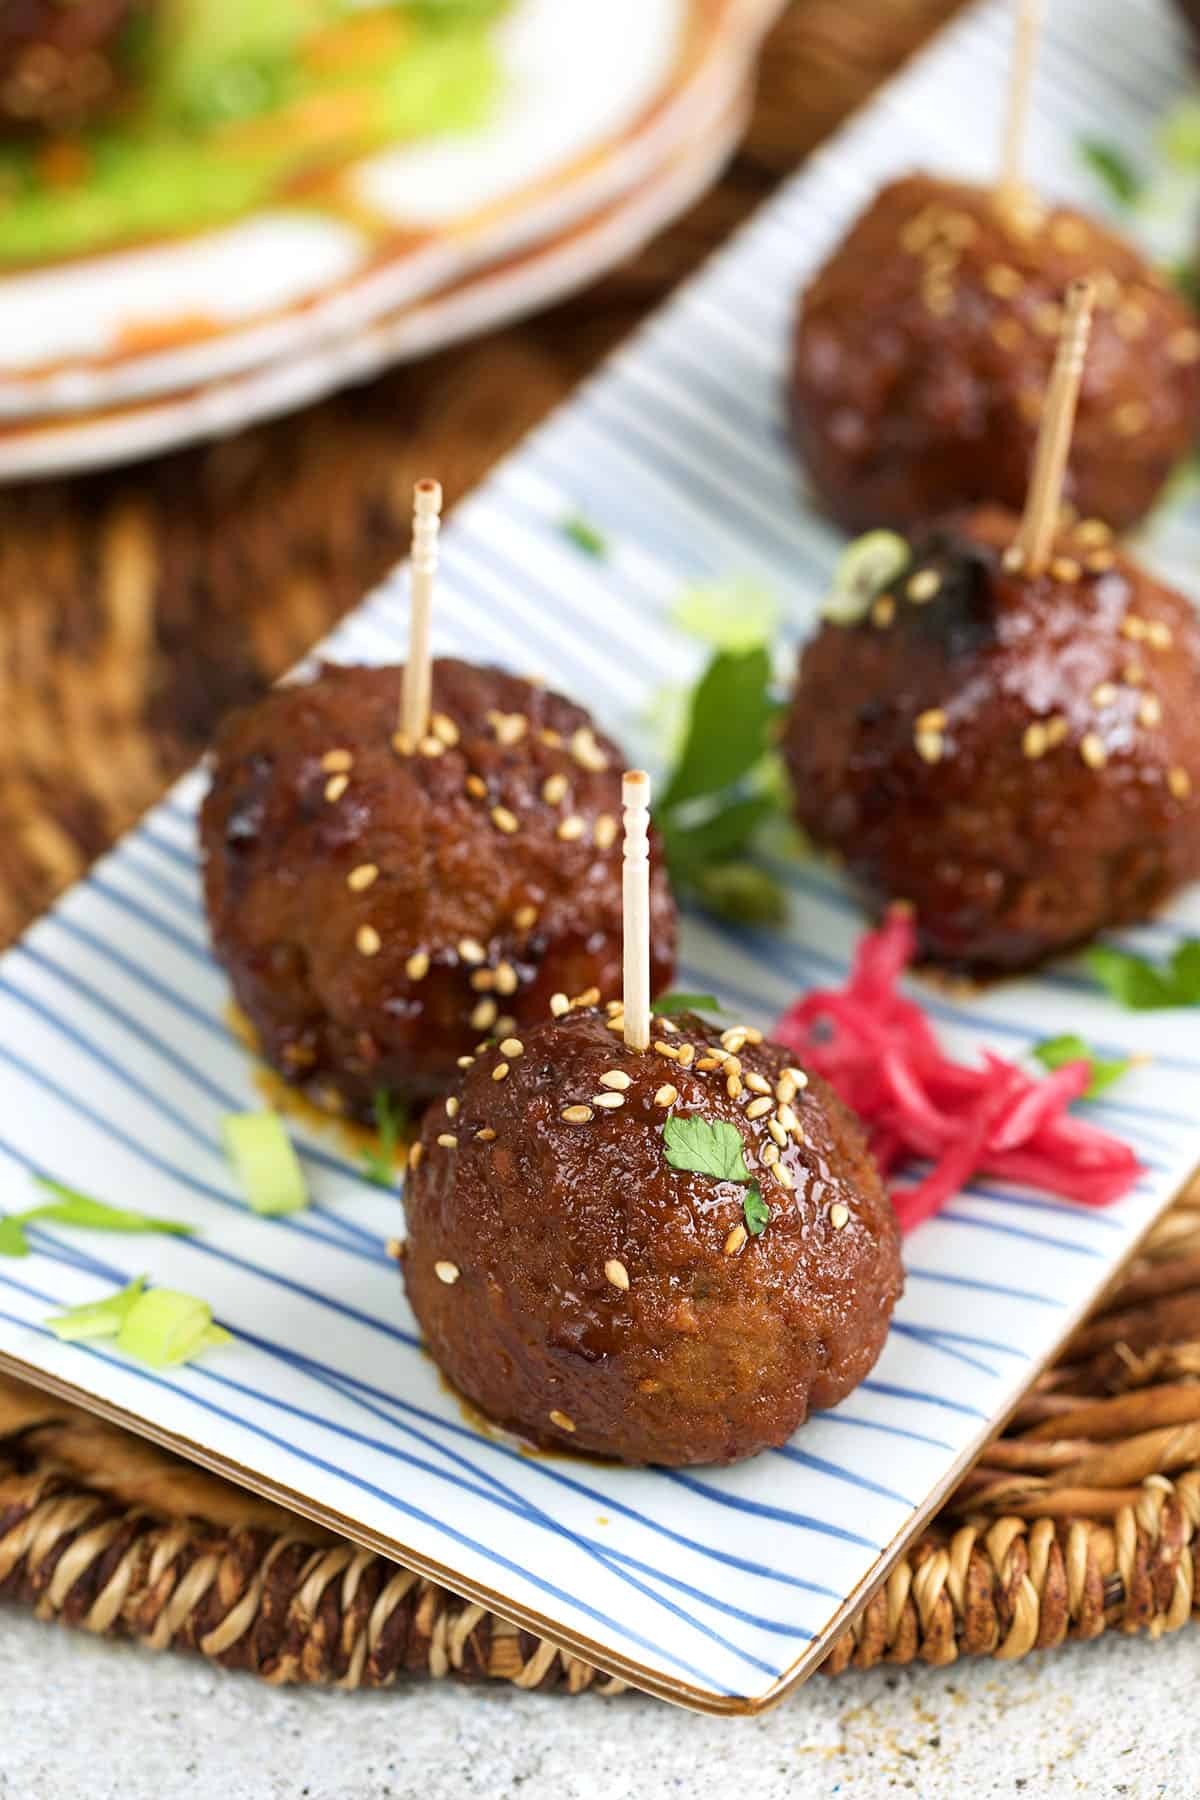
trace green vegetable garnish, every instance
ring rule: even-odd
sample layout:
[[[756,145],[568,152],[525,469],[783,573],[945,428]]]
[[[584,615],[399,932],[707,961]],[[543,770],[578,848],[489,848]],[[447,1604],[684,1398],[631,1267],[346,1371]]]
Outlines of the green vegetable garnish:
[[[897,533],[886,530],[873,530],[855,539],[844,549],[835,567],[831,589],[821,607],[821,618],[835,624],[849,626],[861,621],[882,591],[904,573],[911,561],[911,550],[906,540]]]
[[[1158,965],[1134,955],[1106,946],[1095,946],[1087,952],[1086,960],[1091,973],[1113,998],[1129,1010],[1151,1010],[1200,1004],[1200,939],[1189,939],[1180,945],[1165,965]]]
[[[707,1174],[719,1180],[746,1182],[751,1178],[744,1157],[743,1138],[735,1125],[725,1121],[710,1121],[694,1115],[669,1118],[663,1128],[666,1161],[677,1170]]]
[[[370,1180],[383,1187],[394,1186],[396,1168],[396,1157],[401,1134],[408,1122],[407,1110],[385,1089],[378,1089],[374,1096],[373,1107],[378,1144],[364,1149],[362,1156],[362,1169]]]
[[[1091,1068],[1091,1079],[1083,1097],[1091,1100],[1108,1089],[1133,1065],[1134,1059],[1130,1057],[1107,1060],[1099,1057],[1079,1035],[1065,1034],[1042,1042],[1033,1049],[1033,1055],[1048,1070],[1053,1071],[1071,1062],[1086,1061]]]
[[[757,1184],[751,1184],[747,1190],[743,1204],[743,1214],[747,1230],[752,1237],[761,1235],[771,1216],[769,1204],[764,1200]]]
[[[130,1311],[143,1293],[147,1276],[143,1274],[134,1279],[129,1285],[101,1301],[80,1304],[46,1320],[46,1324],[61,1340],[73,1341],[114,1336],[119,1332]]]
[[[127,1233],[146,1232],[183,1236],[192,1234],[196,1228],[183,1222],[168,1220],[133,1209],[114,1207],[76,1191],[48,1177],[34,1176],[35,1185],[56,1196],[55,1200],[0,1219],[0,1256],[23,1256],[30,1253],[25,1228],[28,1223],[41,1220],[89,1229]]]
[[[164,1288],[151,1290],[137,1296],[123,1317],[117,1336],[117,1348],[153,1368],[177,1366],[206,1349],[230,1340],[230,1334],[214,1326],[208,1303],[194,1296]]]
[[[681,1012],[705,1013],[710,1012],[720,1013],[723,1009],[716,997],[710,994],[673,991],[661,996],[653,1002],[652,1010],[656,1016],[670,1018]]]
[[[779,605],[769,591],[748,579],[697,585],[686,590],[672,608],[671,617],[675,624],[717,650],[741,653],[763,645],[773,637],[779,621]]]
[[[251,1208],[262,1215],[280,1215],[302,1210],[309,1202],[300,1163],[279,1115],[272,1111],[255,1114],[229,1115],[223,1120],[223,1133],[226,1149]]]
[[[787,898],[784,889],[765,869],[749,861],[735,860],[713,865],[698,871],[693,877],[695,893],[709,909],[721,917],[743,924],[779,925],[787,918]]]
[[[604,559],[607,554],[607,541],[601,533],[581,516],[575,515],[563,520],[561,527],[563,534],[578,548],[586,554],[598,559]]]
[[[1107,141],[1083,136],[1077,145],[1084,161],[1098,177],[1113,200],[1122,207],[1129,208],[1136,204],[1144,189],[1144,180],[1122,148]]]

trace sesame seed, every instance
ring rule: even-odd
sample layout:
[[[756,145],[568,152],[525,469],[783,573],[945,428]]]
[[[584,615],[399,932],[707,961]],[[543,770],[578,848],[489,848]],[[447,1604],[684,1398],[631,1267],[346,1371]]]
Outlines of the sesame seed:
[[[922,298],[927,311],[935,317],[947,317],[954,311],[955,302],[953,289],[943,280],[929,279],[924,286]]]
[[[1161,723],[1162,717],[1162,710],[1161,703],[1155,694],[1147,693],[1140,698],[1137,715],[1139,722],[1143,727],[1152,728]]]
[[[440,1147],[449,1148],[456,1148],[458,1144],[457,1136],[451,1133],[448,1132],[439,1134],[436,1141]]]
[[[610,848],[616,840],[618,833],[618,824],[614,814],[602,813],[596,817],[593,833],[594,841],[599,848],[604,849]]]
[[[349,872],[346,879],[348,887],[353,891],[363,891],[372,885],[377,878],[379,873],[377,865],[370,863],[365,863],[357,866]]]
[[[382,946],[382,940],[377,930],[369,924],[363,924],[358,928],[355,938],[356,947],[363,956],[372,957],[378,953]]]
[[[493,1068],[491,1073],[491,1077],[494,1082],[501,1082],[506,1079],[510,1071],[510,1064],[506,1061],[502,1061]]]
[[[405,1239],[392,1237],[388,1239],[385,1246],[385,1253],[391,1260],[402,1261],[406,1254],[407,1248]]]
[[[1085,221],[1069,216],[1054,219],[1049,230],[1053,241],[1058,248],[1068,252],[1083,250],[1087,246],[1089,239],[1089,232]]]
[[[518,908],[513,915],[513,924],[519,930],[529,930],[536,924],[538,917],[538,908],[530,903]]]
[[[1115,431],[1122,436],[1133,436],[1144,430],[1150,419],[1149,407],[1142,400],[1128,400],[1116,407],[1111,415],[1111,422]]]
[[[722,1065],[727,1075],[736,1075],[740,1077],[742,1073],[742,1064],[738,1058],[727,1053]]]
[[[582,1104],[572,1104],[563,1109],[560,1116],[563,1121],[570,1123],[584,1123],[589,1121],[594,1117],[592,1107]]]
[[[605,1262],[604,1269],[605,1277],[610,1284],[621,1291],[629,1291],[630,1281],[626,1267],[620,1260],[613,1258]]]
[[[740,1076],[736,1074],[730,1074],[726,1081],[726,1087],[729,1097],[735,1099],[742,1094],[742,1084]]]
[[[560,748],[562,744],[562,738],[559,732],[551,728],[543,728],[540,733],[540,737],[543,744],[551,748]]]
[[[677,1052],[674,1047],[662,1040],[655,1040],[653,1046],[656,1052],[663,1056],[673,1060],[677,1060]]]
[[[1024,756],[1031,760],[1038,760],[1045,754],[1048,747],[1046,726],[1041,721],[1034,721],[1025,728],[1022,737],[1022,751]]]
[[[604,1087],[619,1091],[626,1091],[631,1084],[631,1077],[623,1070],[615,1069],[606,1071],[599,1076],[600,1084]]]
[[[774,1102],[771,1097],[759,1097],[749,1104],[746,1109],[746,1116],[750,1119],[756,1119],[773,1110]]]
[[[605,1011],[610,1017],[623,1010],[623,1000],[613,999],[605,1003]]]
[[[794,1189],[794,1180],[786,1165],[781,1160],[770,1165],[772,1176],[782,1186],[789,1190]]]
[[[674,1085],[667,1083],[659,1087],[654,1096],[654,1102],[657,1106],[665,1108],[671,1106],[678,1098],[678,1090]]]
[[[587,727],[579,727],[572,735],[570,742],[571,753],[576,762],[591,772],[602,772],[608,768],[608,758],[598,745],[593,731]]]
[[[1116,311],[1113,322],[1119,334],[1128,341],[1135,341],[1145,334],[1149,321],[1146,309],[1136,301],[1129,300],[1120,305]]]
[[[454,747],[460,742],[460,732],[455,722],[443,713],[434,713],[430,721],[432,734],[446,747]]]
[[[445,1105],[445,1109],[448,1117],[453,1118],[457,1113],[459,1109],[459,1099],[452,1095],[446,1098]]]
[[[725,1240],[723,1247],[723,1254],[728,1257],[737,1254],[747,1241],[748,1233],[744,1224],[738,1223],[730,1231]]]
[[[1122,670],[1122,679],[1129,686],[1137,687],[1145,681],[1145,672],[1142,666],[1135,661],[1129,661]]]
[[[1123,618],[1120,625],[1121,634],[1133,641],[1143,641],[1147,636],[1147,623],[1137,615],[1130,613]]]
[[[1103,708],[1113,705],[1118,698],[1118,690],[1115,684],[1106,681],[1100,683],[1092,690],[1091,699],[1093,704],[1098,707]]]
[[[1095,276],[1095,292],[1096,306],[1101,309],[1111,309],[1117,305],[1121,296],[1120,283],[1110,270],[1102,270]]]
[[[789,1103],[780,1103],[776,1116],[782,1128],[789,1132],[799,1129],[799,1120]]]
[[[456,1060],[457,1066],[460,1070],[465,1070],[473,1066],[476,1059],[474,1055],[468,1054],[460,1055]]]
[[[571,1003],[572,1008],[591,1008],[599,1005],[601,997],[599,988],[593,985],[572,998]]]
[[[735,1054],[741,1050],[747,1041],[745,1029],[741,1027],[733,1027],[722,1032],[720,1041],[722,1046],[731,1054]]]
[[[988,329],[993,340],[1002,351],[1015,354],[1022,346],[1025,334],[1020,321],[1012,317],[1005,316],[992,320]]]
[[[475,1138],[480,1141],[489,1142],[494,1141],[496,1137],[496,1133],[493,1127],[482,1127],[475,1132]]]
[[[494,972],[486,968],[481,968],[473,971],[470,977],[470,984],[473,990],[480,992],[490,992],[494,988],[495,982]]]
[[[566,775],[559,772],[548,776],[542,786],[542,798],[548,805],[557,805],[565,796],[569,788],[569,783]]]
[[[787,1133],[777,1119],[772,1117],[768,1121],[768,1129],[777,1146],[783,1148],[787,1142]],[[762,1160],[767,1160],[765,1152]],[[771,1161],[777,1160],[772,1156]]]
[[[406,961],[405,969],[408,979],[415,981],[423,980],[430,970],[430,956],[423,950],[419,950],[410,954]]]
[[[492,807],[490,814],[491,819],[496,828],[503,833],[509,835],[515,834],[519,828],[519,822],[515,814],[508,808],[502,805],[497,805]]]
[[[872,622],[879,628],[885,629],[893,623],[896,611],[896,605],[895,598],[891,595],[886,594],[878,597],[872,604],[871,613]]]
[[[695,1055],[695,1048],[691,1043],[686,1043],[677,1048],[676,1059],[681,1067],[689,1067],[693,1062]]]
[[[503,1055],[511,1059],[517,1058],[524,1054],[524,1045],[522,1041],[514,1037],[505,1037],[498,1046]]]
[[[550,1422],[559,1429],[569,1433],[574,1433],[576,1429],[575,1423],[569,1416],[557,1409],[552,1409],[549,1413]]]
[[[611,1032],[623,1032],[624,1028],[624,1023],[623,1014],[615,1015],[607,1021],[607,1029]]]
[[[347,789],[349,784],[349,776],[345,774],[338,774],[331,777],[325,786],[324,793],[326,801],[332,803],[340,799]]]
[[[797,1085],[789,1070],[785,1070],[776,1082],[775,1093],[778,1100],[785,1103],[790,1102],[795,1096],[797,1089]]]
[[[1050,573],[1055,579],[1065,583],[1072,583],[1078,581],[1082,573],[1082,566],[1076,559],[1064,556],[1057,556],[1052,559],[1050,565]]]
[[[1107,751],[1104,742],[1097,733],[1085,733],[1080,741],[1079,750],[1081,758],[1088,767],[1097,770],[1105,766],[1107,759]]]
[[[420,754],[428,758],[436,758],[444,755],[446,747],[440,739],[432,735],[427,735],[420,740],[418,747]]]
[[[498,1013],[496,1001],[488,996],[479,1001],[470,1015],[470,1024],[473,1030],[482,1031],[488,1031],[495,1023]]]
[[[808,1076],[805,1071],[794,1066],[787,1066],[783,1071],[784,1076],[790,1078],[798,1089],[802,1089],[808,1086]]]
[[[984,273],[984,284],[988,291],[999,298],[1012,298],[1019,292],[1023,284],[1021,274],[1009,264],[995,263],[988,266]]]
[[[1062,715],[1055,715],[1046,722],[1047,743],[1049,748],[1055,748],[1062,744],[1068,735],[1069,727],[1067,719]]]
[[[472,797],[481,798],[487,798],[488,789],[485,780],[477,774],[472,773],[467,776],[464,783],[465,789]]]
[[[1150,620],[1146,628],[1146,640],[1153,648],[1162,649],[1169,649],[1173,641],[1172,632],[1166,624],[1158,620]]]
[[[618,1109],[624,1105],[624,1094],[607,1090],[592,1097],[592,1105],[609,1110]]]
[[[944,710],[940,708],[931,708],[920,714],[915,721],[915,727],[918,732],[943,732],[947,724],[947,716]]]
[[[1191,779],[1186,769],[1180,766],[1174,766],[1168,771],[1167,780],[1168,787],[1172,795],[1178,799],[1185,799],[1190,795],[1192,787]]]
[[[1089,547],[1098,547],[1110,543],[1112,536],[1111,528],[1100,519],[1090,518],[1079,522],[1074,529],[1073,535],[1079,544]]]
[[[710,1055],[699,1059],[695,1064],[696,1070],[707,1072],[717,1069],[720,1065],[718,1059]]]
[[[502,961],[495,969],[493,978],[495,991],[505,997],[509,997],[517,992],[519,985],[519,978],[513,966],[508,961]]]
[[[556,831],[556,836],[563,841],[575,841],[582,837],[584,830],[584,820],[577,814],[572,814],[564,818],[559,824]]]
[[[347,772],[352,769],[354,759],[352,753],[346,749],[338,748],[327,751],[321,758],[321,767],[323,771],[330,774]]]
[[[1104,573],[1115,567],[1116,559],[1114,552],[1108,549],[1098,549],[1088,554],[1085,560],[1087,571],[1094,573]]]
[[[667,1016],[660,1016],[658,1021],[663,1031],[669,1034],[673,1035],[677,1034],[679,1029],[673,1021]]]
[[[460,939],[457,948],[459,956],[463,962],[474,965],[484,963],[486,952],[483,946],[475,939],[468,937]]]
[[[945,748],[945,738],[938,732],[917,732],[914,737],[914,745],[918,754],[925,763],[933,765],[941,761]]]
[[[445,1260],[440,1260],[435,1263],[435,1273],[440,1281],[447,1285],[453,1285],[459,1278],[460,1272],[458,1267],[452,1262]]]
[[[412,752],[414,747],[412,742],[404,732],[398,730],[392,736],[390,741],[393,749],[400,755],[409,756]]]
[[[486,715],[488,722],[492,727],[498,742],[506,746],[514,745],[524,737],[528,727],[528,721],[525,715],[521,713],[508,714],[492,709]]]
[[[769,1094],[771,1090],[770,1085],[763,1076],[754,1071],[746,1074],[744,1078],[746,1087],[756,1094]]]
[[[1006,548],[1001,558],[1002,566],[1007,573],[1018,573],[1024,568],[1025,560],[1025,553],[1021,546],[1014,544]]]
[[[415,1140],[411,1146],[408,1155],[408,1169],[415,1171],[421,1161],[423,1153],[423,1146],[420,1140]]]
[[[939,573],[932,569],[922,569],[914,574],[907,583],[905,591],[908,598],[915,603],[920,604],[926,603],[934,598],[942,585],[942,579]]]
[[[1200,359],[1200,333],[1190,327],[1173,332],[1167,340],[1167,355],[1174,361],[1180,364],[1191,364]]]
[[[549,1004],[551,1013],[555,1017],[561,1017],[570,1010],[570,1003],[565,993],[556,993],[551,996]]]
[[[1034,307],[1030,321],[1035,332],[1046,337],[1057,337],[1061,331],[1063,319],[1063,309],[1057,302],[1045,301]]]
[[[848,1223],[850,1216],[849,1208],[843,1202],[837,1202],[830,1208],[830,1223],[835,1230],[840,1230]]]

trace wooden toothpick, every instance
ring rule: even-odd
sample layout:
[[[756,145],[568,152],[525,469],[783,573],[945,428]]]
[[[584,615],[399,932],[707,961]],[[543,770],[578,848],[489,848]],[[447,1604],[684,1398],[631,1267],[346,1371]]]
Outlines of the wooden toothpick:
[[[429,729],[431,698],[430,620],[434,577],[437,569],[442,489],[437,481],[426,477],[415,484],[410,574],[410,628],[408,656],[403,679],[400,732],[409,751],[413,751]]]
[[[648,827],[651,785],[649,777],[644,771],[629,771],[623,775],[622,792],[624,828],[623,887],[623,958],[624,1042],[630,1049],[647,1050],[650,1040],[650,926]]]
[[[1065,296],[1065,314],[1040,424],[1028,497],[1015,545],[1023,554],[1023,566],[1029,574],[1040,574],[1049,559],[1061,505],[1063,485],[1088,342],[1096,288],[1091,278],[1072,281]]]
[[[1016,0],[1015,38],[1010,76],[1000,179],[996,191],[997,203],[1016,219],[1026,215],[1036,206],[1023,177],[1024,153],[1033,78],[1044,0]]]

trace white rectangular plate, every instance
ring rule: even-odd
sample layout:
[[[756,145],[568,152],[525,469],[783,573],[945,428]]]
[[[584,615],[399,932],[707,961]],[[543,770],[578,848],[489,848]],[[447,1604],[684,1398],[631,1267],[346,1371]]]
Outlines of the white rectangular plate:
[[[239,1204],[217,1137],[222,1113],[259,1105],[250,1062],[225,1028],[226,982],[208,958],[194,855],[193,815],[204,781],[191,775],[0,966],[0,1193],[10,1209],[30,1203],[27,1170],[43,1170],[101,1197],[194,1221],[194,1239],[119,1238],[39,1228],[35,1256],[0,1263],[0,1349],[5,1363],[411,1564],[648,1689],[705,1709],[755,1710],[802,1677],[1200,1159],[1195,1013],[1123,1014],[1072,965],[959,1002],[925,991],[950,1045],[965,1055],[986,1044],[1018,1056],[1047,1034],[1076,1030],[1113,1052],[1147,1050],[1155,1059],[1089,1112],[1133,1141],[1150,1173],[1127,1201],[1101,1214],[981,1183],[907,1242],[908,1287],[878,1369],[836,1412],[809,1423],[790,1446],[727,1471],[638,1471],[517,1452],[468,1423],[418,1346],[385,1240],[403,1229],[399,1201],[359,1176],[337,1139],[297,1127],[315,1206],[291,1220],[259,1220]],[[783,438],[780,397],[794,291],[882,178],[915,164],[988,175],[997,142],[1009,9],[998,2],[972,10],[821,155],[612,362],[461,507],[446,533],[438,648],[543,671],[635,747],[653,693],[693,676],[703,653],[670,626],[669,607],[686,582],[749,574],[781,595],[792,641],[809,628],[836,550],[835,537],[804,508]],[[1055,0],[1043,58],[1031,160],[1048,189],[1089,198],[1072,145],[1085,128],[1139,145],[1186,70],[1163,0]],[[680,984],[720,990],[744,1017],[766,1026],[803,986],[841,976],[862,921],[827,873],[790,865],[791,928],[770,935],[689,919]],[[209,1298],[238,1343],[180,1371],[158,1375],[100,1347],[60,1345],[41,1324],[51,1309],[101,1295],[139,1270]],[[336,658],[391,659],[403,652],[406,598],[399,577],[366,602],[328,646]],[[1190,893],[1163,920],[1120,939],[1159,952],[1200,926],[1200,894]],[[1170,566],[1197,567],[1200,520],[1175,517],[1155,544]],[[560,528],[576,512],[598,525],[611,549],[605,561],[583,555]]]

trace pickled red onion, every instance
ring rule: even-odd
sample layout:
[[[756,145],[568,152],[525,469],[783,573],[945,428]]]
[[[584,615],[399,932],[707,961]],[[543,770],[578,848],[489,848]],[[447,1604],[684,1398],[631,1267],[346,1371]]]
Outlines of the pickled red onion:
[[[923,1159],[933,1166],[916,1185],[893,1190],[892,1197],[902,1229],[908,1230],[938,1211],[978,1172],[1033,1187],[1087,1206],[1105,1206],[1127,1192],[1143,1171],[1131,1147],[1066,1111],[1086,1090],[1092,1073],[1086,1059],[1068,1063],[1041,1080],[988,1051],[978,1067],[955,1062],[943,1053],[923,1009],[898,991],[897,983],[915,953],[916,934],[910,913],[895,907],[882,926],[861,938],[847,983],[839,990],[813,990],[792,1005],[771,1034],[832,1085],[867,1127],[871,1148],[884,1177],[906,1162]]]

